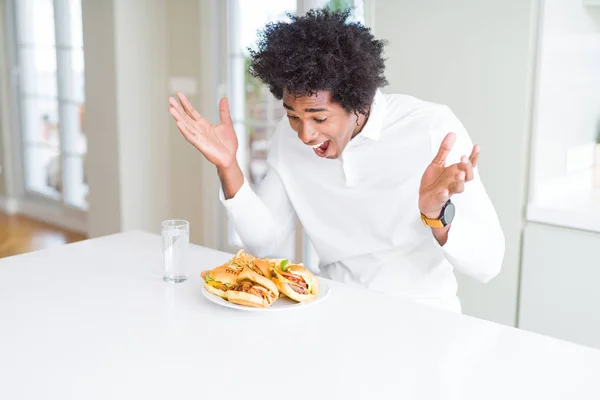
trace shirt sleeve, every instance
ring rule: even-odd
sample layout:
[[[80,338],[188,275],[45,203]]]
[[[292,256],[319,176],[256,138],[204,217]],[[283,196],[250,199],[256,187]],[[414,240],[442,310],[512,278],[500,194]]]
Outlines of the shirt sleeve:
[[[500,271],[504,256],[505,248],[505,238],[494,207],[481,180],[477,166],[474,170],[474,179],[466,183],[463,193],[452,196],[452,201],[455,206],[455,216],[449,230],[447,242],[442,246],[433,238],[436,245],[441,248],[447,260],[459,271],[483,282],[487,282],[496,276]],[[460,162],[461,155],[470,156],[473,146],[472,141],[463,125],[447,106],[441,106],[431,130],[431,159],[437,154],[440,144],[447,133],[453,132],[458,136],[455,144],[446,161],[447,166]]]
[[[277,172],[271,167],[263,180],[254,191],[245,178],[243,184],[234,197],[226,200],[221,187],[219,197],[226,210],[228,217],[246,249],[252,254],[259,257],[273,256],[274,252],[290,237],[294,230],[297,218],[284,186]]]

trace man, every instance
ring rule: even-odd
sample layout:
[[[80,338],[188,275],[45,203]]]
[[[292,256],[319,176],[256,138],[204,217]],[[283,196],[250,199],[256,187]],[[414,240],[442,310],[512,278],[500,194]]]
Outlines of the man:
[[[317,10],[285,22],[267,25],[255,51],[251,52],[251,73],[269,86],[275,97],[281,99],[288,116],[279,123],[273,138],[268,162],[270,169],[256,192],[250,188],[236,160],[237,141],[226,98],[219,104],[221,123],[213,125],[199,115],[183,95],[178,94],[181,104],[170,97],[170,111],[184,137],[215,165],[222,184],[221,198],[238,234],[249,251],[264,257],[291,235],[298,217],[318,253],[321,273],[325,277],[450,310],[460,312],[454,268],[485,282],[499,273],[504,253],[504,237],[493,206],[480,180],[476,167],[479,151],[460,122],[447,107],[403,95],[385,95],[378,90],[387,83],[384,76],[383,43],[373,37],[368,29],[359,24],[347,23],[348,13]]]

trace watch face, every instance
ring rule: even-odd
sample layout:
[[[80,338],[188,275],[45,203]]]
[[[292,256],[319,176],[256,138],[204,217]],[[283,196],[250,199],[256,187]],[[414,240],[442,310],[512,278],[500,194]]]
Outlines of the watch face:
[[[453,221],[455,214],[455,208],[453,203],[449,202],[444,209],[443,217],[443,221],[444,225],[449,225]]]

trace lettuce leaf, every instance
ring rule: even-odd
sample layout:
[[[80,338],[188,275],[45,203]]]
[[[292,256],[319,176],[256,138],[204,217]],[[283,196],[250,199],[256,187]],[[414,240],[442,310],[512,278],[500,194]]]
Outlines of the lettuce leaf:
[[[290,261],[286,259],[282,261],[281,261],[280,265],[280,269],[285,272],[287,272],[286,267],[286,266],[289,262]]]

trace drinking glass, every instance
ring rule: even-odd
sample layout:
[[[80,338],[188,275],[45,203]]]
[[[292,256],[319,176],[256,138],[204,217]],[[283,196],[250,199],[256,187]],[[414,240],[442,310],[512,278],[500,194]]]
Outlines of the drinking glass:
[[[178,283],[186,281],[189,276],[187,258],[189,246],[189,222],[184,220],[166,220],[161,223],[161,228],[163,259],[164,269],[163,280],[172,283]]]

